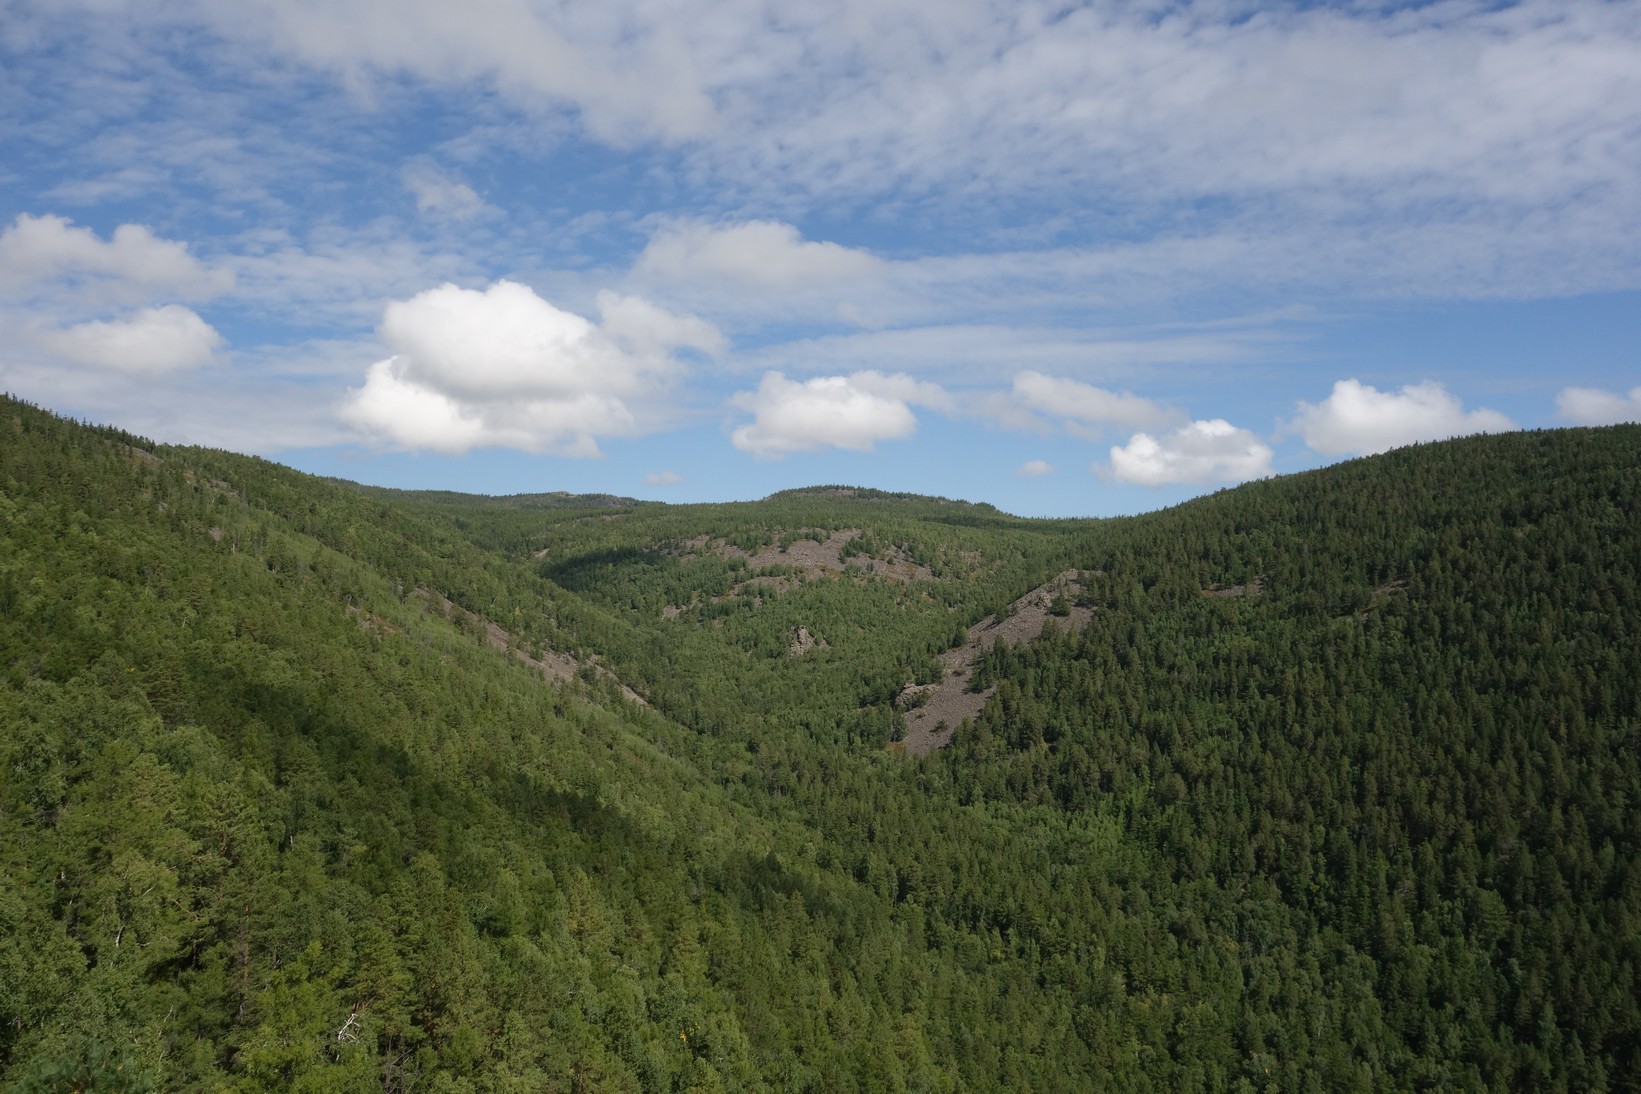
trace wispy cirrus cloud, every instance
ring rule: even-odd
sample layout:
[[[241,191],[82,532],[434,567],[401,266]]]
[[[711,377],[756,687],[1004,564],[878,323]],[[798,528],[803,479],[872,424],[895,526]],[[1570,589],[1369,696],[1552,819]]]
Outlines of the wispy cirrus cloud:
[[[879,277],[887,264],[871,253],[830,242],[804,240],[794,225],[761,220],[719,225],[690,221],[668,223],[653,236],[634,264],[634,273],[639,277],[675,282],[721,281],[744,293],[747,289],[792,292],[843,285]]]
[[[741,368],[766,369],[784,365],[795,372],[841,372],[866,360],[884,369],[939,376],[950,383],[1009,383],[1017,372],[1026,371],[1077,378],[1142,377],[1173,366],[1221,366],[1268,359],[1285,353],[1287,335],[1262,326],[1221,332],[1184,332],[1164,327],[1144,332],[999,323],[979,324],[958,321],[863,331],[851,331],[785,339],[766,347],[751,347],[736,355]]]
[[[1625,242],[1641,208],[1641,22],[1630,5],[1588,0],[1528,0],[1507,6],[1277,7],[1250,18],[1233,6],[1170,4],[1165,13],[1106,0],[1065,12],[1051,6],[848,4],[824,18],[773,5],[544,3],[505,0],[463,12],[426,1],[342,0],[322,6],[214,0],[160,7],[99,0],[97,21],[65,16],[90,0],[17,0],[14,23],[43,41],[77,35],[80,54],[107,59],[69,82],[58,70],[28,70],[80,88],[77,132],[45,139],[55,154],[95,147],[104,175],[59,182],[64,187],[171,186],[214,172],[213,194],[278,207],[332,201],[322,173],[339,162],[368,175],[380,137],[368,114],[401,120],[429,96],[459,96],[482,122],[461,139],[472,158],[521,147],[519,132],[534,130],[549,149],[577,134],[619,150],[639,148],[672,181],[674,205],[637,265],[652,274],[691,258],[738,278],[758,252],[774,257],[764,289],[815,292],[811,275],[830,266],[871,287],[852,295],[833,285],[832,317],[865,326],[898,325],[936,299],[986,305],[1052,296],[1117,305],[1232,289],[1448,298],[1561,294],[1641,285],[1641,262]],[[889,210],[914,231],[910,261],[804,236],[790,221],[837,206]],[[213,59],[254,73],[304,117],[305,144],[197,69]],[[1032,248],[1011,247],[990,211],[1049,207],[1058,223]],[[424,207],[465,215],[477,194],[464,179],[416,178]],[[205,106],[165,118],[162,103],[200,101]],[[977,231],[940,231],[954,213]],[[780,219],[725,210],[781,210]],[[20,133],[46,125],[42,109]],[[85,131],[100,111],[111,124]]]
[[[711,132],[719,118],[679,22],[646,8],[606,9],[593,5],[557,9],[520,0],[503,0],[464,10],[428,0],[353,0],[320,6],[296,6],[271,0],[247,3],[208,3],[209,16],[221,31],[238,34],[264,34],[302,60],[355,80],[374,72],[390,76],[408,74],[437,82],[488,83],[523,107],[570,105],[593,134],[621,144],[648,138],[683,141]]]
[[[1641,23],[1629,5],[1587,0],[1529,0],[1506,6],[1274,7],[1251,19],[1235,5],[1139,6],[1104,0],[1067,12],[1051,5],[844,4],[839,11],[799,13],[772,3],[556,4],[503,0],[469,11],[421,0],[339,0],[319,7],[264,0],[207,0],[157,10],[106,0],[99,5],[114,34],[156,24],[203,26],[242,55],[259,52],[330,75],[357,89],[405,77],[434,89],[489,88],[530,117],[568,112],[596,139],[622,148],[653,140],[683,148],[704,183],[789,196],[916,194],[941,204],[1098,187],[1105,202],[1145,210],[1173,201],[1283,196],[1283,215],[1363,227],[1388,214],[1441,219],[1441,207],[1543,208],[1571,198],[1610,210],[1633,209],[1637,186],[1624,178],[1641,144],[1632,124],[1641,90]]]
[[[1612,140],[1623,142],[1640,78],[1634,65],[1641,33],[1633,13],[1611,4],[1528,2],[1504,7],[1437,5],[1402,8],[1276,7],[1248,19],[1236,6],[1168,4],[1166,12],[1108,1],[1065,11],[1034,5],[1004,13],[978,4],[935,10],[891,4],[830,29],[808,24],[780,35],[738,26],[740,48],[760,40],[802,48],[808,64],[794,71],[773,48],[765,64],[727,70],[764,94],[748,98],[734,162],[767,178],[796,177],[856,194],[869,188],[931,190],[959,182],[967,188],[1035,192],[1092,180],[1139,204],[1209,195],[1308,194],[1323,206],[1342,190],[1359,189],[1377,205],[1424,205],[1447,198],[1536,204],[1590,181],[1613,182]]]
[[[427,164],[420,163],[407,166],[402,173],[403,184],[414,197],[418,212],[459,221],[467,221],[492,211],[482,197],[466,182],[454,174]]]
[[[1050,376],[1028,370],[1015,375],[1012,394],[1017,404],[1042,416],[1064,422],[1068,427],[1097,435],[1102,427],[1152,428],[1185,419],[1183,412],[1129,392],[1115,391],[1080,381]]]

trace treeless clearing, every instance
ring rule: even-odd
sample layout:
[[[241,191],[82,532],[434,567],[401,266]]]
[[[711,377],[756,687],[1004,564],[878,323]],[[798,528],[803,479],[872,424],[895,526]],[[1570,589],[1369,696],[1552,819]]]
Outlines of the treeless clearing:
[[[1054,618],[1050,610],[1057,596],[1073,602],[1082,591],[1076,570],[1068,570],[1012,603],[1001,618],[989,616],[968,630],[965,643],[940,655],[943,675],[938,682],[926,685],[908,685],[897,701],[904,709],[905,730],[904,751],[920,757],[948,744],[956,727],[966,718],[977,717],[993,693],[992,687],[976,693],[967,687],[976,661],[1000,639],[1015,644],[1033,641],[1041,635],[1048,620]],[[1060,621],[1065,628],[1076,630],[1086,625],[1093,616],[1091,608],[1073,606]]]

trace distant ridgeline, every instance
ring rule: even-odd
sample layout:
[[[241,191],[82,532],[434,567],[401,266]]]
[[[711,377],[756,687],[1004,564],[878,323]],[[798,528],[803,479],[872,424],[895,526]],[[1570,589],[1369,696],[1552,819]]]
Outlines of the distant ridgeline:
[[[785,492],[751,504],[676,506],[562,493],[499,498],[368,489],[217,451],[163,446],[0,400],[0,1085],[17,1090],[1641,1090],[1641,427],[1522,433],[1427,445],[1234,489],[1140,518],[1024,521],[989,507],[835,486]],[[920,758],[901,739],[920,701],[965,714]]]

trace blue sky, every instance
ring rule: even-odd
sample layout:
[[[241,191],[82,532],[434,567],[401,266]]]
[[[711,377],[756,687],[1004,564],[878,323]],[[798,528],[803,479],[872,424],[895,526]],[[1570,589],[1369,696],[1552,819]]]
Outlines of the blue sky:
[[[1633,0],[1316,4],[693,0],[0,0],[0,388],[48,407],[169,441],[221,446],[364,482],[484,492],[601,491],[672,501],[752,499],[789,486],[842,482],[968,498],[1027,515],[1101,515],[1148,510],[1241,481],[1466,432],[1641,420],[1641,4]]]

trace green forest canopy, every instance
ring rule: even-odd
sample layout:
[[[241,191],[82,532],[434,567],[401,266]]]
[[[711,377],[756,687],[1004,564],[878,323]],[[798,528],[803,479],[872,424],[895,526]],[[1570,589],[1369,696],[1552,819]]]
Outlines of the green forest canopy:
[[[487,498],[368,489],[217,451],[160,446],[6,401],[0,410],[0,1077],[13,1088],[367,1090],[1636,1089],[1641,1069],[1641,640],[1637,640],[1641,427],[1522,433],[1426,445],[1235,489],[1141,518],[1033,522],[960,502],[837,488],[790,491],[744,505],[662,506],[600,495]],[[900,754],[898,697],[976,622],[1071,567],[1093,621],[985,654],[975,682],[996,692],[948,748],[920,760]],[[797,656],[798,627],[821,641]]]

